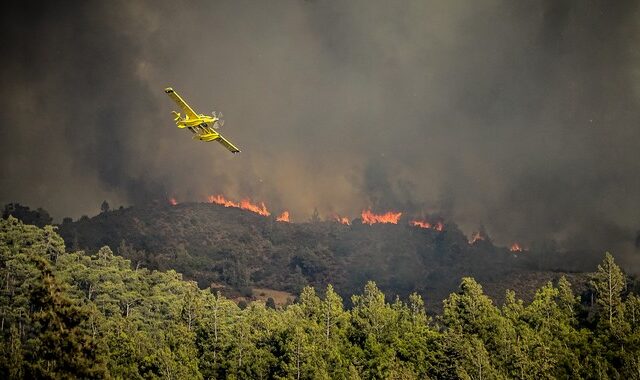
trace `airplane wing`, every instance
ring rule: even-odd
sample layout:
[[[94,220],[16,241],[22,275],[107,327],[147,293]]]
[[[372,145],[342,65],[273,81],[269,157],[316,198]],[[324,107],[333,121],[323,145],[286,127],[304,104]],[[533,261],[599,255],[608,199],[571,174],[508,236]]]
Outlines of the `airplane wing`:
[[[216,140],[230,151],[233,153],[238,153],[241,151],[236,147],[230,142],[221,135],[219,135],[219,136]]]
[[[165,93],[167,93],[169,97],[171,97],[178,105],[184,112],[189,119],[195,119],[199,117],[191,107],[176,93],[171,87],[165,89]]]

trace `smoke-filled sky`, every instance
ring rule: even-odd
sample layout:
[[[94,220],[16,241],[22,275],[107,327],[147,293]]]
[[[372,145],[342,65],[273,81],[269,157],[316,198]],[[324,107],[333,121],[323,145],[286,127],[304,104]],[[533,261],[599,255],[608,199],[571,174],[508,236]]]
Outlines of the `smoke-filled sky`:
[[[640,2],[595,0],[369,1],[295,0],[255,1],[122,1],[46,2],[17,2],[2,11],[0,148],[0,203],[17,202],[49,210],[55,218],[95,214],[105,198],[115,207],[175,197],[180,201],[200,201],[217,192],[236,200],[245,197],[264,202],[274,212],[290,209],[293,221],[307,220],[315,207],[325,217],[335,213],[355,217],[366,206],[378,211],[399,210],[412,215],[440,215],[468,232],[483,226],[496,242],[556,240],[568,248],[624,249],[633,251],[640,220]],[[193,141],[189,133],[175,128],[170,112],[177,108],[162,90],[171,85],[199,112],[223,111],[226,123],[221,132],[244,151],[235,157],[218,144]]]

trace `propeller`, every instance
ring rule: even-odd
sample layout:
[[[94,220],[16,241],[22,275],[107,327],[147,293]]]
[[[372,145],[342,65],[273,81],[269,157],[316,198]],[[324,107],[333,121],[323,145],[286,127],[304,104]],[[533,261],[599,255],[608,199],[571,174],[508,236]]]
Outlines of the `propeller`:
[[[217,119],[214,124],[216,128],[222,127],[224,124],[224,120],[222,120],[223,115],[222,112],[219,112],[216,116],[216,112],[214,110],[212,113],[213,117]]]

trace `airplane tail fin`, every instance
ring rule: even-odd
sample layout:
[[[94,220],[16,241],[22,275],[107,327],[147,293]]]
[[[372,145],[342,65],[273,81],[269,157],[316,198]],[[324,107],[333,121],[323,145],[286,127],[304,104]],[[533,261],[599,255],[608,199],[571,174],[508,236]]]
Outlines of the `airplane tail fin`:
[[[181,120],[181,116],[180,113],[176,112],[177,111],[172,111],[172,113],[174,116],[174,121],[176,121],[176,122],[180,120]]]

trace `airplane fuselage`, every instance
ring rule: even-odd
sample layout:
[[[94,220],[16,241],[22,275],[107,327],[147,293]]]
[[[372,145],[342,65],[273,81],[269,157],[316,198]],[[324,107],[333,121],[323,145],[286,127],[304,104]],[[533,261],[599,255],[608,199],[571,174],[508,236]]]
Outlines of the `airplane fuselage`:
[[[203,124],[209,125],[213,125],[220,119],[209,116],[201,115],[200,114],[198,118],[188,118],[176,120],[176,123],[179,128],[191,127],[196,126]]]

